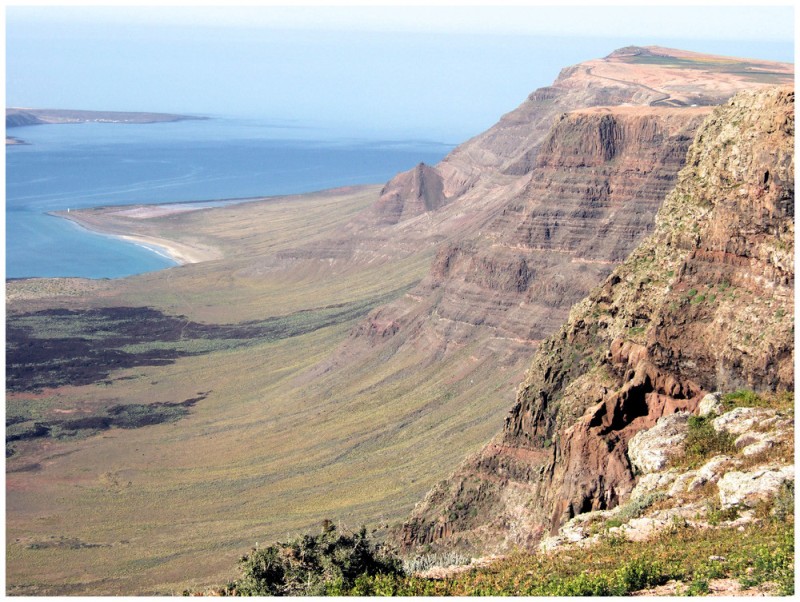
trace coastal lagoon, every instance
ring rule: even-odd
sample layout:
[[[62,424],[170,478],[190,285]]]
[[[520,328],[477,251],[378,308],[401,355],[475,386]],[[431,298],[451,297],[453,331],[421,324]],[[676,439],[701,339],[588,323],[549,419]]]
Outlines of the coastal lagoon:
[[[144,203],[151,204],[197,201],[216,203],[222,200],[309,192],[345,185],[381,183],[421,162],[436,164],[453,147],[438,142],[359,139],[334,130],[243,118],[218,118],[142,125],[98,123],[30,126],[11,129],[10,133],[29,144],[6,146],[6,278],[65,277],[113,278],[165,268],[176,264],[156,251],[113,237],[92,233],[71,222],[48,214],[74,208]]]

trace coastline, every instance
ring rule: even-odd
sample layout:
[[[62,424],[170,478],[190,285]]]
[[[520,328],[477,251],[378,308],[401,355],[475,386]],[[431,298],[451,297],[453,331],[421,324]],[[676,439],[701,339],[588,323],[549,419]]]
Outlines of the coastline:
[[[109,235],[130,242],[173,261],[178,265],[192,264],[219,258],[219,255],[214,253],[165,239],[156,238],[142,235],[118,234],[107,234]],[[87,229],[97,232],[99,231],[88,228]],[[98,233],[106,234],[103,231]]]
[[[173,261],[178,266],[203,262],[221,258],[222,254],[216,249],[209,247],[205,248],[191,245],[164,238],[129,232],[122,232],[117,228],[108,226],[102,222],[103,214],[92,216],[94,219],[75,211],[68,213],[60,211],[48,214],[65,219],[86,230],[94,233],[119,239],[138,246]],[[151,207],[160,207],[158,204]]]

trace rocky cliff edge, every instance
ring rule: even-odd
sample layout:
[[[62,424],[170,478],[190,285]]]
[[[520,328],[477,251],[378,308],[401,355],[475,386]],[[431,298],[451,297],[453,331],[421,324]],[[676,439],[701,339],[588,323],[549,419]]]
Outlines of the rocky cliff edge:
[[[756,92],[742,92],[712,114],[698,132],[675,187],[658,213],[655,231],[606,281],[573,309],[565,326],[541,345],[500,435],[430,492],[404,526],[400,537],[405,548],[427,545],[487,551],[533,546],[579,514],[615,508],[630,498],[639,478],[629,455],[629,442],[637,433],[653,427],[660,418],[680,412],[695,412],[702,397],[716,390],[790,391],[793,387],[794,183],[794,92],[787,86]]]

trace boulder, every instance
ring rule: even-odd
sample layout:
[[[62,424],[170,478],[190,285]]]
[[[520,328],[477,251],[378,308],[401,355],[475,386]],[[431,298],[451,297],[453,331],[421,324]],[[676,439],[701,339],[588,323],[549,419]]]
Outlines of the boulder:
[[[626,524],[617,529],[628,541],[645,541],[651,538],[655,534],[663,530],[669,526],[669,522],[663,519],[648,517],[633,518]],[[614,533],[614,528],[609,531]]]
[[[708,483],[717,483],[725,472],[725,467],[728,466],[732,459],[728,456],[723,455],[719,455],[710,460],[698,470],[696,471],[696,475],[692,481],[688,484],[687,491],[694,491]]]
[[[690,470],[678,476],[673,483],[668,493],[669,497],[673,497],[686,492],[690,483],[692,483],[697,476],[698,472],[697,470]]]
[[[776,410],[764,408],[757,408],[737,407],[713,420],[713,426],[715,430],[719,432],[724,431],[737,436],[749,431],[753,431],[758,427],[776,416]]]
[[[718,415],[723,413],[724,406],[722,405],[721,398],[721,393],[716,392],[705,395],[698,405],[697,410],[697,414],[701,416],[711,414]]]
[[[717,483],[721,505],[727,507],[738,505],[753,507],[760,501],[765,501],[774,497],[776,493],[783,484],[794,480],[794,465],[777,468],[763,468],[748,472],[731,471],[726,473]]]
[[[770,449],[775,445],[774,441],[767,439],[756,441],[742,448],[741,453],[745,456],[751,456],[759,454],[766,451]]]
[[[671,469],[663,472],[656,472],[642,475],[631,493],[630,499],[634,500],[656,491],[663,489],[672,484],[679,475],[679,471],[675,469]]]
[[[659,471],[665,468],[673,452],[680,447],[687,435],[689,412],[679,412],[674,414],[661,417],[654,427],[637,433],[628,443],[628,457],[633,467],[640,472],[645,474]]]

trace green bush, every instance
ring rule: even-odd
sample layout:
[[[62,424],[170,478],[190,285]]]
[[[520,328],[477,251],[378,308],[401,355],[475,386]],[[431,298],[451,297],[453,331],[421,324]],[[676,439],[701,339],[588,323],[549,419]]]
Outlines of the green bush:
[[[640,517],[648,508],[657,502],[666,499],[666,495],[662,492],[649,492],[630,501],[621,508],[617,516],[624,524],[632,519]]]
[[[760,407],[765,405],[761,397],[753,391],[744,389],[739,389],[737,391],[725,394],[722,399],[726,406],[731,408],[736,407]]]
[[[728,433],[723,431],[718,432],[714,429],[711,416],[690,416],[688,420],[688,430],[684,448],[684,458],[690,466],[695,466],[715,455],[735,453],[734,438]]]
[[[735,520],[739,515],[740,511],[740,507],[736,505],[724,508],[722,507],[718,497],[712,495],[705,503],[706,517],[709,524],[713,526],[718,526],[722,522]]]
[[[685,595],[690,596],[698,596],[705,595],[710,593],[710,588],[708,580],[704,577],[698,577],[691,581],[689,587],[685,591]]]
[[[793,517],[795,505],[794,486],[794,481],[785,481],[780,487],[774,500],[773,516],[776,521],[783,522]]]
[[[307,535],[286,543],[278,543],[262,549],[256,548],[240,560],[241,578],[228,587],[229,593],[237,595],[277,596],[322,595],[330,593],[338,596],[364,581],[358,578],[384,574],[401,575],[402,571],[400,561],[396,558],[383,552],[369,542],[365,526],[356,534],[339,533],[334,525],[326,521],[321,534],[316,536]]]
[[[615,595],[624,595],[631,592],[653,587],[667,582],[671,577],[659,563],[646,560],[642,558],[637,558],[626,563],[622,568],[615,572]]]
[[[625,563],[622,567],[610,573],[604,572],[590,574],[585,572],[568,579],[550,581],[537,591],[531,593],[535,595],[558,596],[622,596],[632,592],[660,585],[667,582],[671,577],[659,563],[640,558],[636,558]]]

